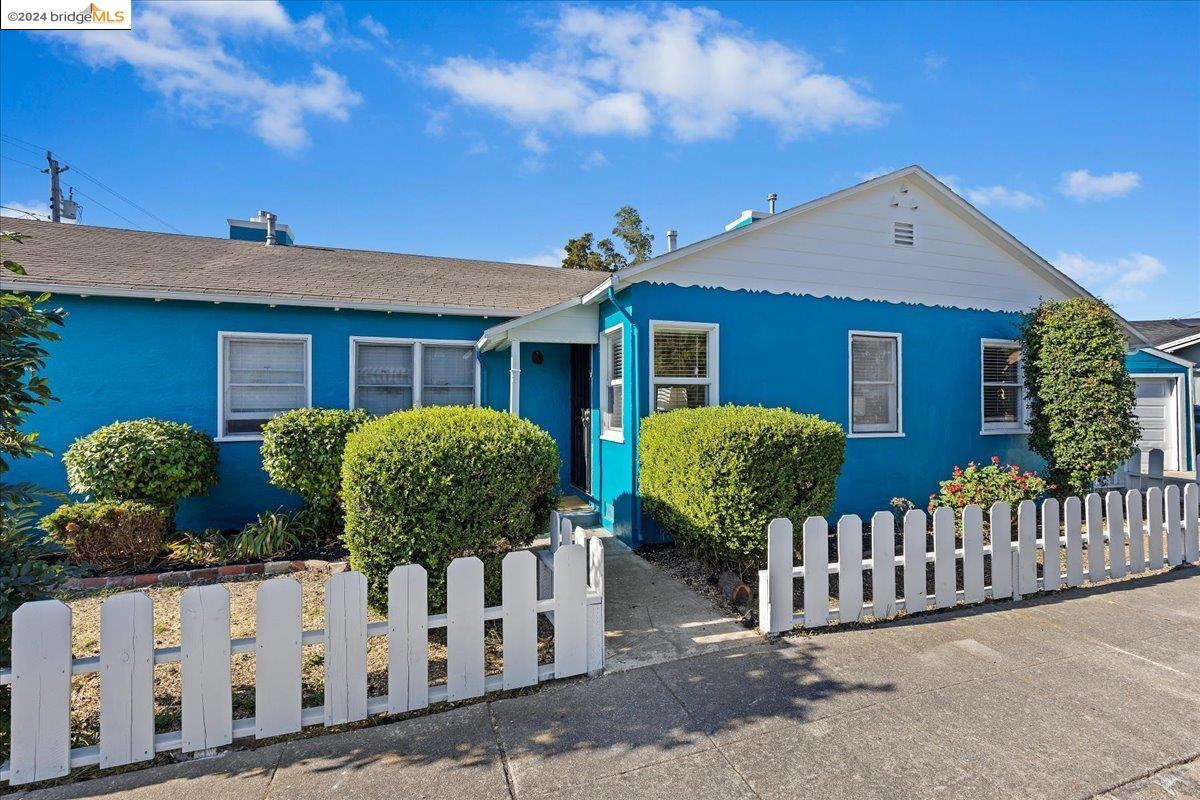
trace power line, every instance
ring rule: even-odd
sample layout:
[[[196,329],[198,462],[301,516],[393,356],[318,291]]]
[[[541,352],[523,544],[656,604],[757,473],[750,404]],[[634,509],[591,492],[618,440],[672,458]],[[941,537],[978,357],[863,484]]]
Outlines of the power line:
[[[0,155],[0,158],[2,158],[31,168],[40,171],[41,168],[36,165],[17,159],[11,157],[6,155]]]
[[[30,211],[4,205],[0,205],[1,208],[21,214],[23,214],[31,218],[42,221],[46,221],[50,218],[45,215],[40,215]]]
[[[102,203],[93,197],[77,189],[78,194],[103,209],[106,210],[130,224],[135,229],[144,231],[145,229],[127,217]]]

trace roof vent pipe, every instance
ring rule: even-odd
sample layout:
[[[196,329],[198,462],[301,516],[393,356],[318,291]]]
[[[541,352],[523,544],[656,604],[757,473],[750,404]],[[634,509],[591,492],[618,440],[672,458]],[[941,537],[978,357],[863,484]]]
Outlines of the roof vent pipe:
[[[259,211],[259,219],[265,222],[267,227],[265,243],[268,247],[277,244],[276,228],[277,215],[267,211]]]
[[[667,231],[667,252],[669,253],[674,251],[677,247],[677,240],[678,232],[672,229]]]
[[[769,207],[769,214],[774,215],[776,212],[776,208],[777,194],[773,192],[768,195],[767,199]]]

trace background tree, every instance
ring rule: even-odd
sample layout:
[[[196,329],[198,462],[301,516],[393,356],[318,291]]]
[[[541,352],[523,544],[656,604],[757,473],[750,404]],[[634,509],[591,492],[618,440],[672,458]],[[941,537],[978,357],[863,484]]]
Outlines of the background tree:
[[[1120,322],[1107,305],[1099,301],[1080,298],[1063,301],[1045,301],[1026,316],[1021,331],[1022,360],[1031,416],[1029,446],[1048,463],[1050,483],[1057,485],[1059,494],[1082,494],[1091,490],[1094,484],[1107,478],[1130,456],[1140,433],[1134,414],[1136,388],[1125,367],[1126,344]]]
[[[621,207],[614,215],[616,223],[611,233],[623,242],[627,254],[619,253],[612,239],[606,238],[595,242],[593,233],[589,232],[568,241],[565,246],[566,254],[562,263],[563,268],[584,269],[613,272],[633,264],[637,264],[650,258],[654,238],[643,222],[638,211],[630,205]]]

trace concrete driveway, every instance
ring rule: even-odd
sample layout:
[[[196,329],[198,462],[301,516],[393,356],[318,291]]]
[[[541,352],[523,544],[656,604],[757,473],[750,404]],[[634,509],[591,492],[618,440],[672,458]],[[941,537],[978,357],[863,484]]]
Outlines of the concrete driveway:
[[[1200,570],[1191,567],[1157,577],[1011,604],[1005,603],[920,617],[879,627],[753,643],[586,680],[550,685],[537,694],[489,702],[380,727],[258,749],[30,794],[36,798],[94,797],[182,800],[189,798],[585,798],[689,797],[840,798],[1083,798],[1101,794],[1140,799],[1196,796],[1200,771],[1193,762],[1200,756]]]

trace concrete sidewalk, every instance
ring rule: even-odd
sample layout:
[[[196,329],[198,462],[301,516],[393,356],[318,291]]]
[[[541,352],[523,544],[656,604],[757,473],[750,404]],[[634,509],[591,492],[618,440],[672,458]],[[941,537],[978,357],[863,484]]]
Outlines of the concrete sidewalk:
[[[365,798],[606,798],[669,797],[972,798],[1171,797],[1172,785],[1186,791],[1200,748],[1200,570],[1189,568],[1158,577],[1025,601],[929,615],[873,628],[755,643],[587,680],[561,682],[529,696],[498,700],[366,730],[311,739],[29,794],[30,798],[102,797],[155,800],[348,797]]]

